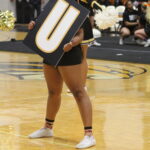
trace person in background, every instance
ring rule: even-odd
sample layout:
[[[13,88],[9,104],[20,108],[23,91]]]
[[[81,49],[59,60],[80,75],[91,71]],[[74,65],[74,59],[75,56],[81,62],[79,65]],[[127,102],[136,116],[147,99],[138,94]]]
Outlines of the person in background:
[[[81,41],[81,45],[83,56],[83,60],[81,65],[82,69],[82,77],[83,85],[87,91],[86,82],[87,74],[88,70],[88,66],[86,58],[87,56],[88,47],[93,45],[98,46],[102,45],[101,44],[95,41],[92,30],[92,28],[94,20],[94,14],[93,10],[92,5],[93,0],[75,0],[84,7],[88,9],[90,11],[89,15],[85,21],[84,36],[82,43]],[[68,90],[66,91],[69,93],[72,91]]]
[[[124,44],[124,39],[129,36],[135,33],[133,32],[137,29],[139,16],[138,11],[137,11],[133,9],[133,5],[132,1],[129,0],[126,5],[126,7],[125,11],[123,15],[123,23],[122,27],[120,31],[120,37],[119,44],[122,45]]]
[[[29,1],[30,0],[11,0],[11,2],[16,2],[16,11],[17,19],[16,23],[29,23],[32,17],[33,11],[32,10],[32,6]]]
[[[150,45],[150,0],[147,2],[149,3],[143,3],[142,8],[143,10],[144,8],[144,14],[143,12],[140,18],[140,23],[142,27],[142,28],[136,31],[135,32],[134,34],[136,38],[140,39],[141,41],[141,43],[140,44],[145,46],[143,47],[149,47]]]
[[[89,17],[92,28],[92,30],[93,30],[95,26],[94,16],[94,12],[93,9],[95,8],[91,8],[91,11]],[[95,38],[94,41],[92,41],[89,45],[89,47],[94,46],[101,46],[101,43],[97,42],[97,40]],[[93,0],[93,1],[94,1],[95,0]]]
[[[142,3],[139,11],[140,14],[139,19],[139,24],[138,29],[134,32],[134,36],[137,44],[142,45],[144,45],[146,42],[146,34],[144,32],[144,28],[146,24],[146,17],[145,19],[146,11],[146,3],[144,3],[146,2]]]
[[[44,0],[30,0],[30,4],[32,5],[33,10],[31,20],[33,20],[39,16],[41,12],[41,6],[44,2]],[[35,10],[36,12],[37,15],[35,17]]]

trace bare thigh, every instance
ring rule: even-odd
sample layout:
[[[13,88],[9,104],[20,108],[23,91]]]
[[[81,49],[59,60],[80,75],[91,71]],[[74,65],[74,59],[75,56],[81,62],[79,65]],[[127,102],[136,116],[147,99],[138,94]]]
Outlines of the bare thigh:
[[[76,91],[80,91],[81,89],[81,91],[84,89],[83,86],[84,88],[83,84],[82,77],[81,65],[74,65],[72,66],[65,66],[59,67],[59,70],[63,78],[63,79],[67,85],[69,89],[73,92]]]
[[[127,36],[131,34],[129,29],[125,27],[121,28],[121,31],[120,31],[122,35],[123,35]]]
[[[50,95],[51,94],[60,94],[62,90],[63,81],[61,76],[58,70],[58,69],[55,68],[55,67],[48,65],[44,64],[44,73],[48,89]]]
[[[141,35],[145,37],[147,37],[147,36],[144,29],[139,29],[135,31],[135,36],[140,34]]]
[[[83,82],[82,80],[81,65],[75,65],[73,66],[69,66],[59,67],[59,70],[64,80],[68,87],[71,91],[74,96],[75,99],[78,105],[82,119],[84,126],[84,127],[91,126],[92,126],[92,108],[90,100],[84,88]]]

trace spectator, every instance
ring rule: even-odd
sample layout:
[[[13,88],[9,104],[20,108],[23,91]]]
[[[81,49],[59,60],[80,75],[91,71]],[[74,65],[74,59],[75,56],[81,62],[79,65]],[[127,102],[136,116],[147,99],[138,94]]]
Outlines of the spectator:
[[[133,34],[136,29],[138,25],[138,13],[137,11],[133,9],[133,5],[132,1],[129,0],[126,5],[126,7],[125,11],[123,15],[123,23],[120,33],[120,37],[119,44],[122,45],[124,44],[124,39],[129,36]]]
[[[140,9],[140,14],[139,25],[138,29],[139,27],[139,29],[134,32],[134,35],[136,39],[137,44],[142,45],[144,45],[146,42],[146,34],[144,30],[144,28],[146,24],[146,17],[145,19],[146,11],[146,5],[145,4],[147,3],[142,3]]]
[[[32,18],[31,19],[33,20],[39,16],[41,12],[41,4],[44,3],[44,0],[30,0],[30,4],[32,5],[33,9]],[[35,11],[36,9],[36,14],[37,14],[35,18]]]
[[[150,45],[150,0],[148,0],[146,12],[146,19],[145,32],[147,36],[147,40],[145,45],[143,46],[145,47],[149,47]]]
[[[31,19],[32,10],[32,6],[30,5],[29,0],[11,0],[12,2],[16,2],[16,11],[17,19],[17,23],[29,23]]]
[[[136,31],[135,32],[134,34],[136,38],[138,38],[142,40],[141,43],[142,45],[143,43],[145,48],[146,47],[150,46],[150,9],[149,4],[150,6],[150,0],[149,0],[147,4],[144,3],[143,6],[145,9],[145,13],[142,14],[140,20],[140,24],[144,27]]]

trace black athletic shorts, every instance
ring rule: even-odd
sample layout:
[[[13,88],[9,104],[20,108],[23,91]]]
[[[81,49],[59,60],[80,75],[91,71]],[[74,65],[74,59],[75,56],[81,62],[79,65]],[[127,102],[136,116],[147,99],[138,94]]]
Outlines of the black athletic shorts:
[[[126,26],[121,27],[123,28],[124,27],[128,29],[129,29],[130,33],[133,35],[135,31],[136,29],[137,31],[137,26],[130,26],[132,27]]]
[[[83,56],[82,53],[81,46],[79,45],[77,46],[72,48],[69,52],[65,52],[57,66],[67,66],[81,64]],[[44,59],[43,62],[44,63],[48,65],[52,65],[47,61],[49,60]]]

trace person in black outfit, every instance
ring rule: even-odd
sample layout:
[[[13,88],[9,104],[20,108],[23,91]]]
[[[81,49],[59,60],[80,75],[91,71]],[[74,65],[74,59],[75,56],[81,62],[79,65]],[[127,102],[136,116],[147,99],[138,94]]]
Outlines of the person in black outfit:
[[[41,12],[41,4],[44,3],[44,0],[30,0],[30,4],[32,5],[33,13],[32,14],[32,18],[31,19],[33,20],[39,16]],[[37,13],[37,15],[35,18],[34,14],[35,16],[35,9]]]
[[[23,11],[22,5],[23,7],[22,2],[23,1],[17,0],[16,1],[16,11],[17,19],[17,23],[24,23],[25,22],[24,19],[24,14],[21,12],[23,12],[22,9]]]
[[[132,1],[128,1],[126,5],[126,7],[125,11],[123,15],[123,23],[122,27],[120,31],[120,37],[119,44],[122,45],[124,44],[124,40],[123,42],[124,38],[125,38],[133,34],[136,29],[138,25],[138,21],[139,17],[138,11],[137,11],[133,9],[133,5]]]
[[[86,90],[86,81],[88,69],[87,59],[86,61],[88,47],[90,43],[94,41],[94,39],[92,29],[92,25],[90,21],[90,17],[93,16],[93,11],[91,6],[92,0],[76,0],[77,2],[86,8],[90,11],[90,14],[85,21],[84,36],[82,43],[81,41],[81,45],[83,56],[83,60],[81,65],[82,69],[82,78],[83,84]]]
[[[36,131],[29,135],[30,139],[31,138],[50,137],[53,136],[53,131],[52,129],[55,118],[60,106],[61,100],[61,96],[63,84],[63,80],[64,81],[72,93],[77,103],[81,114],[84,127],[85,133],[84,139],[75,147],[78,148],[87,148],[95,145],[97,143],[96,142],[93,135],[92,134],[92,108],[90,100],[85,89],[83,85],[81,68],[81,64],[83,60],[83,56],[81,46],[80,44],[84,37],[84,32],[86,27],[86,23],[84,23],[77,33],[70,42],[64,45],[63,49],[65,53],[59,63],[57,67],[54,66],[44,59],[44,73],[49,93],[47,105],[46,117],[44,127],[41,129]],[[35,23],[34,21],[31,21],[29,25],[29,29],[31,29],[34,27]]]
[[[16,2],[16,11],[17,19],[17,23],[29,23],[31,19],[31,15],[33,14],[32,11],[33,13],[32,8],[32,6],[30,4],[28,0],[10,0],[13,2],[17,1]]]
[[[93,0],[76,0],[77,2],[86,8],[90,11],[89,16],[89,18],[88,16],[84,23],[85,24],[84,29],[84,37],[82,43],[81,41],[81,45],[83,56],[83,60],[81,65],[82,69],[81,68],[82,72],[82,78],[84,79],[82,79],[84,87],[86,88],[84,89],[87,89],[86,85],[86,81],[88,69],[88,65],[86,60],[87,54],[87,52],[89,45],[100,46],[101,44],[97,42],[94,38],[92,29],[93,27],[94,18],[94,14],[93,10],[92,5]],[[68,90],[66,91],[70,93],[70,91]]]
[[[141,9],[143,10],[142,12],[144,13],[141,13],[140,20],[139,22],[141,26],[141,29],[136,30],[134,34],[136,38],[143,40],[139,42],[141,43],[137,43],[145,46],[143,47],[147,47],[150,46],[150,14],[149,16],[150,12],[150,7],[146,5],[148,4],[144,3],[141,5]],[[150,0],[149,0],[149,4],[150,2]]]

